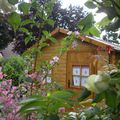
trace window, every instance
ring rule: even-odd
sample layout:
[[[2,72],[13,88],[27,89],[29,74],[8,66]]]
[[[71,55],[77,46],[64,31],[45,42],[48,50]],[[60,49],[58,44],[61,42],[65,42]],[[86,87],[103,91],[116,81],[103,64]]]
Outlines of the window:
[[[52,74],[52,70],[49,70],[48,74],[46,78],[46,82],[49,83],[53,82],[52,81],[51,74]]]
[[[72,66],[72,86],[79,86],[77,87],[82,86],[85,84],[85,83],[90,73],[89,72],[89,66],[87,65],[83,65],[79,66]]]

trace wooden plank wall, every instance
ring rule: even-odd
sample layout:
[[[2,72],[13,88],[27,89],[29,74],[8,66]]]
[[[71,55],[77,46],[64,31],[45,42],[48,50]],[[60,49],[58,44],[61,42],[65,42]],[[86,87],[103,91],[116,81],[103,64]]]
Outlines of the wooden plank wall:
[[[61,85],[64,86],[66,85],[66,65],[67,53],[64,53],[60,58],[59,63],[55,65],[52,71],[52,79]],[[57,38],[57,42],[54,44],[55,43],[50,43],[50,46],[43,49],[43,54],[38,56],[37,59],[37,64],[38,64],[43,61],[45,60],[49,61],[55,56],[59,56],[59,49],[61,45],[61,39],[62,39],[66,36],[61,34],[62,35],[57,34],[59,35],[55,36]]]

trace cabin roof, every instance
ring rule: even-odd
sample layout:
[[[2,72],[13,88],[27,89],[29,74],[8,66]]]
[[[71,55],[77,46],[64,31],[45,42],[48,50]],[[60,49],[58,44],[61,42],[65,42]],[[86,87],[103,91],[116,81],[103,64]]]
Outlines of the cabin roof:
[[[112,43],[108,42],[96,37],[92,37],[86,36],[84,41],[92,44],[100,47],[104,47],[108,46],[112,47],[112,49],[116,51],[120,51],[120,45],[116,45]],[[69,31],[69,30],[61,28],[57,28],[51,32],[52,37],[53,36],[59,33],[61,33],[67,35],[67,34]]]

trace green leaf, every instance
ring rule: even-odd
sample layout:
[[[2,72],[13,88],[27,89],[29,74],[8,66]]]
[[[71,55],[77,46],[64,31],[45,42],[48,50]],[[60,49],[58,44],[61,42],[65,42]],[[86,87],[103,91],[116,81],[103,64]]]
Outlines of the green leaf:
[[[28,29],[24,28],[22,28],[18,29],[25,33],[28,33],[29,32]]]
[[[9,3],[13,5],[17,4],[19,1],[17,0],[8,0]]]
[[[29,43],[30,39],[29,35],[28,37],[26,37],[24,41],[25,42],[25,46],[26,45]]]
[[[28,19],[26,20],[25,20],[21,22],[21,26],[27,25],[28,24],[33,23],[33,21],[29,19]]]
[[[78,26],[81,30],[83,33],[88,31],[93,25],[94,22],[94,18],[91,12],[90,14],[89,14],[83,19],[78,22]]]
[[[54,26],[54,22],[55,23],[53,20],[49,19],[47,21],[49,25]]]
[[[96,24],[100,27],[104,27],[110,23],[111,21],[107,16],[105,17],[99,22]]]
[[[46,43],[40,43],[39,49],[41,50],[43,48],[49,45]]]
[[[90,32],[93,36],[100,37],[100,31],[95,27],[91,27],[89,30],[89,34]]]
[[[111,90],[107,90],[105,93],[105,97],[106,103],[109,107],[114,108],[116,108],[117,102],[117,96],[116,92],[115,92]]]
[[[78,99],[80,102],[84,100],[91,95],[91,92],[86,89],[84,89],[81,94],[79,98]]]
[[[49,36],[49,35],[48,31],[43,31],[43,33],[45,36]]]
[[[23,12],[23,14],[28,14],[29,12],[30,7],[30,3],[26,3],[24,2],[22,3],[18,6],[18,7],[21,12]]]
[[[11,14],[10,15],[8,18],[8,23],[10,23],[14,29],[15,31],[20,25],[21,21],[21,17],[18,13],[14,12]]]
[[[93,9],[97,7],[92,1],[87,1],[85,4],[85,6],[91,9]]]
[[[56,42],[56,39],[53,37],[51,37],[48,39],[54,43]]]

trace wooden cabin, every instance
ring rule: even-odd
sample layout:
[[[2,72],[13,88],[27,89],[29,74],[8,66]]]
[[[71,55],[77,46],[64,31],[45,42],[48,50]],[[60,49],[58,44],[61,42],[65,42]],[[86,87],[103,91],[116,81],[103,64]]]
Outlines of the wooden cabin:
[[[103,67],[106,63],[105,60],[108,60],[110,64],[111,63],[116,63],[120,58],[120,46],[114,45],[112,44],[96,38],[90,37],[85,37],[85,40],[83,41],[82,42],[79,38],[78,41],[79,49],[72,49],[72,48],[61,56],[59,61],[58,64],[57,63],[49,74],[46,80],[49,82],[52,80],[56,81],[58,83],[63,86],[67,89],[81,89],[87,79],[90,74],[97,74],[98,71],[102,69],[102,65]],[[62,39],[66,37],[68,32],[68,30],[57,28],[51,33],[57,40],[57,42],[55,43],[50,43],[50,46],[43,49],[43,54],[37,56],[37,64],[39,64],[41,62],[46,60],[49,61],[55,56],[59,56],[59,54],[58,49],[60,48]],[[100,55],[100,59],[95,59],[97,58],[95,57],[99,58]],[[107,52],[105,51],[109,51],[109,53]]]

